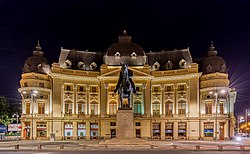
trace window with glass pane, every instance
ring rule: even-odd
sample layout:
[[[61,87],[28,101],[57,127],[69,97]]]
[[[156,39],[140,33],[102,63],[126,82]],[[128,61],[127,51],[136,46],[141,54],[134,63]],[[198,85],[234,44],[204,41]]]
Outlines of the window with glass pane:
[[[224,114],[224,104],[222,103],[220,103],[220,114]]]
[[[172,114],[173,104],[173,103],[169,101],[170,102],[166,102],[165,105],[165,114],[167,115],[171,115]]]
[[[30,114],[30,103],[26,103],[26,114]]]
[[[142,114],[142,103],[139,101],[135,101],[134,104],[134,114],[138,114],[138,115]]]
[[[109,114],[112,115],[116,115],[117,107],[117,103],[114,101],[113,101],[109,103]]]
[[[172,91],[172,87],[170,86],[166,86],[166,91]]]
[[[45,114],[45,103],[38,103],[38,114]]]
[[[153,90],[153,92],[159,92],[159,87],[154,87]]]
[[[85,114],[85,103],[78,103],[78,114]]]
[[[91,92],[97,92],[97,87],[91,87]]]
[[[180,85],[179,89],[180,87],[180,91],[184,91],[185,90],[185,86],[184,85]]]
[[[97,103],[93,103],[91,104],[90,105],[90,111],[91,115],[98,115],[98,104]]]
[[[184,101],[180,101],[178,104],[178,113],[181,114],[186,114],[186,102]]]
[[[208,114],[212,114],[212,103],[206,103],[205,106],[205,113]]]
[[[207,137],[213,137],[214,133],[213,135],[214,129],[214,123],[212,122],[208,122],[204,123],[204,136]]]
[[[72,103],[65,103],[65,114],[72,114]]]
[[[160,115],[160,103],[158,102],[154,102],[156,103],[153,103],[152,107],[153,111],[153,115]]]

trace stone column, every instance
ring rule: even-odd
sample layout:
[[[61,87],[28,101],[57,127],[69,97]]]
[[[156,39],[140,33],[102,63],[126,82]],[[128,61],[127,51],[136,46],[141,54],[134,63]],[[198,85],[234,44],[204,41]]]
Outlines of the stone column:
[[[88,121],[86,121],[86,140],[90,140],[90,122]]]
[[[174,121],[176,122],[173,122],[173,138],[174,140],[178,139],[178,122]]]
[[[88,84],[86,87],[86,95],[87,105],[86,103],[87,107],[87,116],[90,115],[90,105],[89,96],[89,92],[90,88]]]
[[[78,127],[77,122],[73,122],[73,140],[77,140],[78,138]]]
[[[161,140],[164,140],[165,138],[165,122],[162,121],[161,124]]]
[[[145,100],[146,96],[146,89],[147,83],[142,83],[143,97],[142,95],[143,99],[143,108],[142,109],[144,115],[145,113],[147,108],[146,107],[146,98]]]

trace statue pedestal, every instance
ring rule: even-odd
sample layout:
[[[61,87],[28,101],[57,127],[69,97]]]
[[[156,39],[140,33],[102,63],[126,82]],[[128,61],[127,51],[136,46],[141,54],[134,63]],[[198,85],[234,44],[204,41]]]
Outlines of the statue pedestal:
[[[116,124],[117,128],[117,139],[132,139],[134,136],[134,129],[133,114],[133,110],[118,110],[117,113],[117,120]]]

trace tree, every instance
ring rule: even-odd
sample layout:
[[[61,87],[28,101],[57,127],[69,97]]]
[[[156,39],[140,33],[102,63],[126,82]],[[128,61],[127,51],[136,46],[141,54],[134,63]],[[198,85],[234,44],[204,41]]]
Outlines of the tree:
[[[12,121],[12,117],[11,113],[12,114],[10,105],[7,100],[6,97],[2,96],[0,96],[0,123],[4,124],[6,126]]]

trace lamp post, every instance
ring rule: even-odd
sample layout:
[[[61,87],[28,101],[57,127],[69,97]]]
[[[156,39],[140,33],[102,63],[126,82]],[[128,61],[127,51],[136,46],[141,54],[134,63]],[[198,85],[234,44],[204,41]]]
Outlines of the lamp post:
[[[217,124],[217,120],[218,106],[218,96],[217,92],[213,95],[215,95],[215,110],[216,108],[215,115],[215,141],[217,141],[218,128],[216,127],[218,127]]]
[[[32,119],[31,126],[31,138],[32,142],[34,139],[34,135],[32,134],[34,134],[33,130],[34,131],[33,125],[34,121],[34,104],[35,100],[34,102],[34,96],[36,96],[38,92],[35,90],[31,90],[30,93],[31,97],[32,109],[32,117],[31,121]]]

